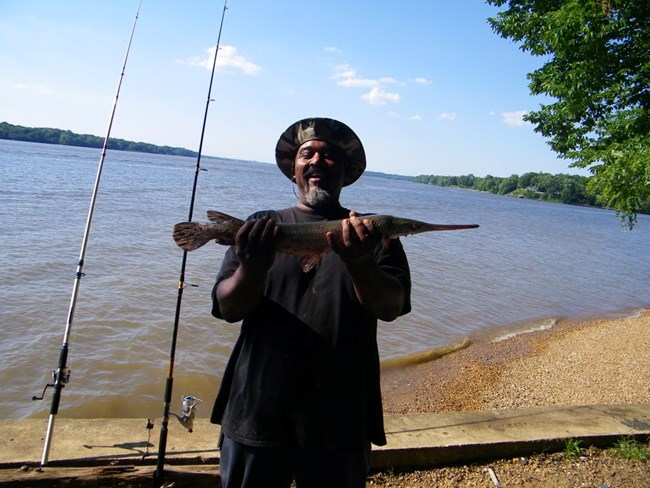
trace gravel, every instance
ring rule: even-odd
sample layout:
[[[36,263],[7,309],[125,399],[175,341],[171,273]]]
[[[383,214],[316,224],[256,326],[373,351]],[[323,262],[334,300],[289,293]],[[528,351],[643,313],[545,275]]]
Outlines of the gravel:
[[[530,487],[575,488],[580,487],[609,488],[648,488],[650,484],[650,467],[648,462],[621,459],[607,451],[588,449],[578,461],[569,460],[561,453],[534,456],[504,460],[499,460],[489,464],[478,464],[401,473],[387,472],[373,474],[368,478],[367,486],[372,487],[412,488],[417,487],[455,488],[462,487]],[[500,485],[496,485],[490,475],[490,468]]]
[[[432,362],[383,372],[384,411],[391,414],[542,407],[650,402],[650,310],[637,317],[580,322],[562,322],[550,329],[518,335],[498,342],[482,341]],[[448,467],[404,473],[376,473],[369,479],[368,486],[385,487],[496,487],[488,469],[492,469],[501,486],[546,487],[562,488],[569,487],[650,487],[650,462],[625,460],[606,450],[588,449],[579,460],[569,460],[561,453],[537,454],[531,457],[498,460],[489,464]]]

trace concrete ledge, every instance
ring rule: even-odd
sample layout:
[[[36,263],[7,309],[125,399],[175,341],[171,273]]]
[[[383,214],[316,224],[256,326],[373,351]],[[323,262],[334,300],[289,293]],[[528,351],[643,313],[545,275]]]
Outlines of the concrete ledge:
[[[161,419],[157,419],[152,429],[147,429],[147,419],[76,419],[56,418],[47,466],[90,466],[105,465],[112,461],[122,464],[155,464],[157,458]],[[195,419],[192,434],[184,428],[172,417],[169,423],[165,459],[169,464],[191,464],[216,463],[218,459],[217,442],[220,430],[218,426],[209,423],[208,419]],[[24,465],[40,465],[47,428],[47,420],[25,419],[27,420],[0,420],[0,436],[4,441],[0,447],[0,467],[14,467]]]
[[[492,411],[484,411],[390,416],[386,418],[388,445],[373,449],[371,461],[374,468],[422,467],[474,462],[481,460],[526,455],[536,452],[560,450],[564,447],[564,441],[568,439],[582,440],[586,445],[603,446],[610,445],[618,438],[628,436],[644,438],[650,436],[650,404],[584,406],[555,408],[538,408]]]
[[[650,404],[589,406],[403,415],[386,417],[388,445],[373,449],[371,460],[374,469],[432,466],[474,462],[487,459],[525,455],[546,450],[562,450],[564,439],[582,439],[586,445],[606,445],[623,436],[650,437]],[[105,466],[112,464],[152,465],[156,463],[161,420],[154,421],[154,428],[148,431],[146,419],[74,419],[56,418],[48,466]],[[220,428],[209,423],[207,419],[195,419],[194,432],[189,433],[174,419],[170,419],[165,460],[166,465],[216,465],[220,456],[216,446]],[[0,468],[40,465],[47,424],[47,420],[0,420]]]

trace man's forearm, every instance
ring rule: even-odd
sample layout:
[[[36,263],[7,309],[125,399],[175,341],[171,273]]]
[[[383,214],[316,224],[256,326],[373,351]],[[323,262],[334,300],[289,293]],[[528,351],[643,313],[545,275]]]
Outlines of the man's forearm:
[[[347,266],[353,281],[355,292],[360,303],[377,318],[384,321],[391,321],[397,318],[403,309],[405,297],[405,291],[400,281],[382,270],[373,259],[369,259],[366,263],[349,263]]]
[[[236,322],[245,318],[259,305],[262,295],[264,283],[265,272],[261,274],[246,270],[240,265],[232,276],[220,282],[216,291],[215,297],[218,302],[221,313],[225,320],[229,322]]]

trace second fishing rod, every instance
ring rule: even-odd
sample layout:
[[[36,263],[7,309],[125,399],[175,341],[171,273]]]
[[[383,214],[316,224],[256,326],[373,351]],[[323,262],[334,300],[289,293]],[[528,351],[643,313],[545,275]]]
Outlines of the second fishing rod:
[[[176,347],[179,329],[183,293],[185,286],[185,273],[187,261],[187,251],[183,251],[177,297],[169,359],[168,373],[165,383],[165,388],[163,404],[163,414],[160,432],[159,445],[156,469],[154,473],[153,484],[155,488],[161,486],[164,480],[164,469],[170,412],[172,396]],[[212,90],[217,60],[219,52],[225,14],[228,8],[225,0],[223,7],[216,46],[213,60],[200,139],[188,214],[188,221],[192,221],[198,183],[198,177],[201,170],[201,159],[209,110],[212,99]]]

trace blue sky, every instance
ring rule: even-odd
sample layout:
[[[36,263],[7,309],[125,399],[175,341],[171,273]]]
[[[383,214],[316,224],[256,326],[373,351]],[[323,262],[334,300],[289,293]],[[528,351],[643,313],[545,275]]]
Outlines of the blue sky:
[[[542,60],[521,52],[517,46],[492,32],[486,19],[498,11],[479,0],[362,1],[228,0],[204,144],[204,154],[246,160],[273,162],[275,144],[280,133],[294,121],[311,115],[336,118],[350,125],[365,143],[369,170],[409,175],[417,174],[500,176],[536,171],[579,174],[551,151],[543,137],[520,119],[523,113],[536,109],[543,100],[528,93],[526,74],[542,65]],[[60,128],[104,137],[139,0],[92,1],[88,0],[1,0],[0,15],[0,121],[27,126]],[[198,149],[210,77],[211,57],[217,38],[224,1],[143,0],[118,103],[111,136],[125,139]]]

